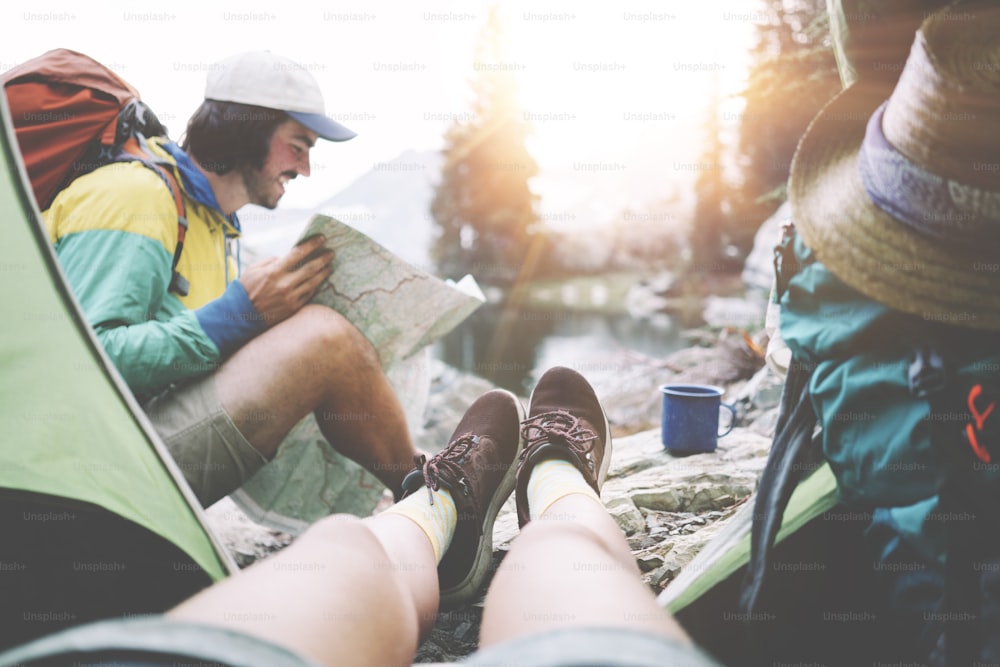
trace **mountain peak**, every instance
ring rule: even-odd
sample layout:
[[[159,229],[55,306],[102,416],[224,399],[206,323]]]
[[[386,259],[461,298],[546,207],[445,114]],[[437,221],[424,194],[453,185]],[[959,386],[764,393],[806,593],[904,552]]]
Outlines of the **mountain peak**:
[[[430,264],[429,251],[435,227],[429,210],[435,186],[440,176],[442,157],[440,152],[407,149],[392,159],[373,163],[372,168],[335,195],[324,201],[316,207],[317,212],[333,216],[358,229],[407,261],[426,269]]]

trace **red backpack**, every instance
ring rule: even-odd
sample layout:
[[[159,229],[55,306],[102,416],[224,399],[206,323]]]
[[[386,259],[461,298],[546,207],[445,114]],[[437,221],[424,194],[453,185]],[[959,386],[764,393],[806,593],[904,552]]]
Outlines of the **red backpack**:
[[[150,109],[142,102],[137,91],[108,68],[87,56],[67,49],[55,49],[15,67],[0,75],[21,153],[39,209],[45,211],[58,194],[76,178],[111,162],[138,161],[158,174],[171,192],[178,215],[178,241],[173,258],[171,290],[183,296],[188,292],[188,282],[177,271],[187,225],[185,204],[172,168],[150,152],[146,144],[147,137],[166,136],[166,130]]]

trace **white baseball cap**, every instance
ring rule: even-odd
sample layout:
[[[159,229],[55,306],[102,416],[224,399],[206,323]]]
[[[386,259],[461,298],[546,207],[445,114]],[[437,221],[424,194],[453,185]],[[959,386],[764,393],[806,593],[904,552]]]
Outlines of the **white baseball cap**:
[[[253,51],[234,55],[216,64],[208,73],[205,92],[205,99],[246,104],[283,111],[297,121],[323,138],[332,141],[345,141],[355,137],[356,133],[327,116],[322,93],[315,79],[306,67],[287,58],[265,51]]]

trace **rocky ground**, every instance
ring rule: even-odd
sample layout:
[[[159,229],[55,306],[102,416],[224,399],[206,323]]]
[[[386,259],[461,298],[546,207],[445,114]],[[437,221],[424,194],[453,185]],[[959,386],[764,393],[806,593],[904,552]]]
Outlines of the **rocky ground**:
[[[612,427],[614,455],[602,498],[629,541],[645,582],[654,593],[660,593],[753,492],[768,451],[781,385],[763,363],[763,340],[734,329],[692,335],[691,346],[663,359],[621,353],[593,360],[587,368],[576,368],[590,379],[606,408]],[[660,441],[658,384],[676,381],[716,384],[727,389],[723,400],[736,405],[739,422],[731,434],[720,439],[717,452],[677,458],[665,452]],[[436,368],[428,410],[427,426],[418,445],[434,451],[446,442],[452,428],[470,401],[491,386],[484,381],[443,366]],[[465,607],[440,614],[434,630],[418,651],[416,662],[449,662],[463,657],[477,648],[482,599]],[[221,502],[209,509],[210,521],[242,567],[292,542],[291,536],[262,529],[240,515],[232,503]],[[494,531],[494,566],[500,563],[518,529],[512,498],[498,516]]]

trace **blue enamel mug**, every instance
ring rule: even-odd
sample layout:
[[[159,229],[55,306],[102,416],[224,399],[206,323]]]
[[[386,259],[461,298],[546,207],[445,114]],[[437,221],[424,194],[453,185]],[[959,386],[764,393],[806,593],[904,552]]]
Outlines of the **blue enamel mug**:
[[[690,384],[666,384],[659,387],[662,396],[661,413],[661,442],[669,452],[677,454],[688,454],[712,452],[716,450],[719,437],[724,436],[730,432],[735,424],[736,414],[733,406],[722,402],[723,389],[718,386]],[[731,411],[731,419],[723,432],[719,432],[721,407]]]

